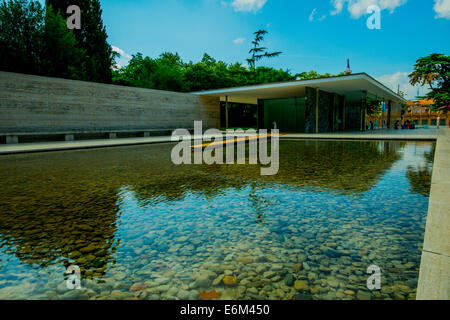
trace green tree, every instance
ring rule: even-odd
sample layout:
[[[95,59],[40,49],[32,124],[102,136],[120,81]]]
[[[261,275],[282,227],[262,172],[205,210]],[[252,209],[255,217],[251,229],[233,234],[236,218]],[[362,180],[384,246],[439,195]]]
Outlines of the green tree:
[[[152,75],[156,68],[156,64],[153,60],[148,57],[144,58],[141,53],[136,53],[138,54],[133,55],[127,66],[119,70],[114,71],[113,76],[113,82],[117,84],[135,87],[150,88],[154,87],[152,80]]]
[[[80,7],[81,11],[81,30],[74,30],[75,35],[79,48],[85,52],[83,64],[86,66],[85,80],[89,81],[109,83],[112,81],[112,68],[114,61],[114,55],[110,46],[107,42],[107,35],[106,30],[102,20],[102,12],[99,0],[47,0],[47,6],[51,5],[56,11],[60,13],[62,17],[67,18],[68,16],[66,12],[67,8],[71,5],[76,5]]]
[[[284,71],[285,70],[277,70],[273,68],[263,67],[258,67],[257,70],[257,74],[256,72],[257,77],[256,82],[259,83],[264,84],[276,82],[290,81],[295,80],[295,76],[291,74],[288,70]]]
[[[189,88],[189,91],[200,91],[205,89],[203,88],[215,88],[218,80],[216,75],[215,75],[210,67],[201,62],[195,64],[191,62],[186,66],[185,75],[186,86]]]
[[[268,52],[266,47],[260,47],[261,43],[264,39],[264,37],[268,32],[265,30],[259,30],[254,33],[255,37],[252,42],[253,46],[248,53],[252,55],[247,61],[250,67],[254,74],[254,83],[257,83],[257,75],[256,62],[264,58],[271,58],[279,56],[283,52]]]
[[[185,91],[183,78],[184,72],[184,65],[181,59],[178,54],[174,54],[166,52],[160,55],[158,59],[155,59],[156,67],[154,72],[152,75],[152,79],[155,89],[163,90],[176,91]]]
[[[140,54],[134,55],[128,66],[114,71],[113,82],[117,84],[157,89],[188,92],[231,87],[244,86],[254,83],[255,80],[253,71],[239,63],[229,64],[222,61],[218,61],[206,53],[200,62],[192,62],[184,63],[178,54],[168,53],[164,53],[156,59],[144,57]],[[294,75],[288,70],[283,70],[259,66],[256,70],[256,83],[269,83],[295,80],[299,78],[306,79],[330,76],[329,74],[321,75],[314,71],[306,72],[300,74]]]
[[[250,73],[251,75],[251,71],[249,71],[246,67],[239,63],[235,63],[230,65],[229,64],[228,71],[229,73],[233,83],[230,87],[243,86],[250,84],[251,78]]]
[[[148,57],[143,58],[143,54],[139,53],[132,56],[132,58],[127,66],[119,70],[114,71],[114,75],[113,82],[119,84],[139,87],[173,91],[185,91],[184,81],[183,77],[184,73],[184,65],[178,54],[166,53],[161,54],[157,59],[152,59]]]
[[[450,56],[443,54],[434,53],[426,57],[418,59],[414,67],[414,71],[409,76],[411,85],[428,85],[431,90],[426,96],[426,97],[435,101],[434,108],[436,110],[448,111],[450,104]]]
[[[319,74],[319,73],[313,70],[312,70],[308,72],[303,72],[299,74],[295,75],[298,80],[305,80],[321,78],[330,77],[334,75],[327,73],[323,74]]]
[[[368,115],[372,115],[381,113],[382,109],[382,101],[378,99],[374,99],[369,97],[367,97],[366,103],[367,113]]]
[[[18,0],[5,0],[0,3],[0,66],[1,70],[6,71],[35,74],[40,74],[42,69],[43,45],[44,15],[44,10],[38,1]]]

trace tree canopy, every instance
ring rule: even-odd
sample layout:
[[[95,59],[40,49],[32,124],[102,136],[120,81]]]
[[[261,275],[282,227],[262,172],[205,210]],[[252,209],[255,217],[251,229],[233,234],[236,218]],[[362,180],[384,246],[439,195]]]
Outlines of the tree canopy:
[[[129,65],[113,72],[113,82],[118,84],[148,88],[176,91],[188,92],[231,87],[287,81],[309,79],[331,76],[329,73],[322,75],[314,71],[305,72],[298,74],[293,74],[288,70],[276,69],[263,66],[256,67],[256,62],[266,57],[269,58],[278,56],[282,52],[268,52],[266,48],[260,45],[268,31],[259,30],[254,33],[255,38],[252,42],[252,47],[248,53],[252,55],[247,61],[248,65],[244,65],[238,62],[229,64],[223,61],[218,61],[205,52],[200,62],[184,62],[177,53],[164,53],[155,59],[145,57],[140,53],[133,55]]]
[[[102,20],[99,0],[81,0],[77,1],[47,0],[45,9],[37,0],[0,0],[0,70],[90,81],[112,83],[112,65],[114,56],[110,47],[106,40],[107,36]],[[66,25],[67,16],[66,11],[68,6],[74,2],[81,7],[82,15],[82,30],[69,30]]]
[[[411,85],[428,85],[431,90],[426,96],[426,98],[434,100],[434,109],[448,112],[450,104],[450,56],[443,54],[435,53],[425,57],[418,59],[414,67],[414,71],[409,76]]]
[[[176,53],[165,52],[153,59],[136,52],[127,66],[119,69],[115,69],[115,55],[107,41],[107,33],[102,21],[102,12],[99,0],[46,0],[45,8],[36,0],[0,0],[0,70],[105,83],[113,83],[130,86],[184,92],[198,91],[203,90],[324,77],[331,74],[322,75],[314,71],[294,74],[287,70],[255,65],[260,59],[278,56],[282,52],[270,52],[260,45],[268,31],[260,30],[254,33],[255,37],[250,50],[251,57],[246,65],[239,62],[229,63],[216,59],[205,53],[200,62],[186,62]],[[69,5],[78,5],[81,10],[81,29],[69,30],[66,25],[68,15],[66,11]]]
[[[165,90],[187,92],[232,87],[287,81],[316,78],[329,76],[329,74],[321,75],[314,71],[306,72],[299,74],[293,74],[288,70],[277,69],[261,66],[256,68],[256,80],[253,76],[253,69],[238,63],[229,64],[223,61],[217,61],[209,55],[205,53],[201,61],[196,63],[192,62],[184,62],[177,53],[164,53],[154,59],[149,57],[145,57],[140,53],[136,53],[132,58],[127,66],[113,72],[113,82],[117,84],[139,87]]]
[[[6,0],[0,3],[0,64],[1,70],[27,73],[40,74],[43,68],[44,48],[43,44],[44,36],[44,25],[45,11],[38,1],[16,0]]]

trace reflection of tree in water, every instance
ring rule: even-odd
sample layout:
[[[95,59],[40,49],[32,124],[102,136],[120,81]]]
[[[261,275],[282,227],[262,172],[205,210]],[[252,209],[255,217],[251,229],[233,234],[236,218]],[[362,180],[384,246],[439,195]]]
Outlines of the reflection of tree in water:
[[[257,190],[254,185],[255,184],[252,184],[251,189],[251,191],[249,195],[249,201],[256,214],[256,221],[257,223],[262,225],[266,223],[266,212],[268,204],[267,203],[266,199],[256,194],[256,190]]]
[[[208,199],[222,194],[226,188],[232,188],[236,190],[240,190],[246,186],[231,178],[230,177],[193,170],[187,170],[187,165],[180,175],[179,171],[173,174],[148,181],[143,186],[142,184],[131,186],[131,190],[135,192],[136,197],[142,206],[151,205],[156,205],[162,202],[180,201],[184,200],[187,194],[192,193],[205,196]]]
[[[417,193],[428,197],[430,192],[431,187],[432,173],[432,167],[434,159],[435,150],[436,144],[433,144],[431,151],[424,153],[425,164],[421,165],[413,166],[408,166],[407,171],[407,176],[410,182],[412,191]]]
[[[222,193],[227,189],[241,190],[247,186],[256,184],[273,183],[281,184],[293,187],[315,187],[314,190],[334,190],[344,193],[358,193],[367,191],[400,157],[398,151],[404,144],[397,142],[386,142],[368,141],[362,142],[280,141],[281,146],[280,157],[280,168],[277,175],[269,176],[260,176],[260,165],[183,165],[172,168],[168,171],[161,170],[164,174],[154,175],[143,181],[138,181],[130,187],[135,193],[141,205],[155,205],[161,202],[183,200],[188,193],[195,193],[210,198],[214,197]]]
[[[200,167],[202,171],[219,176],[225,176],[229,178],[226,182],[228,184],[233,181],[238,181],[237,185],[254,181],[261,183],[275,183],[295,187],[314,187],[325,190],[331,189],[345,193],[356,193],[368,191],[384,173],[400,158],[399,151],[403,144],[399,142],[379,142],[375,141],[353,142],[346,142],[338,141],[334,142],[320,141],[286,141],[280,140],[280,165],[278,173],[272,176],[260,176],[260,166],[256,165],[203,166]]]
[[[4,252],[13,254],[20,259],[21,263],[34,267],[45,267],[55,263],[74,264],[79,265],[87,276],[104,274],[106,266],[115,250],[114,241],[114,234],[116,227],[117,210],[114,191],[102,190],[100,186],[95,192],[78,189],[74,190],[60,186],[51,189],[43,188],[33,188],[33,194],[22,193],[18,185],[9,187],[8,196],[0,198],[0,233],[1,237],[0,248]]]

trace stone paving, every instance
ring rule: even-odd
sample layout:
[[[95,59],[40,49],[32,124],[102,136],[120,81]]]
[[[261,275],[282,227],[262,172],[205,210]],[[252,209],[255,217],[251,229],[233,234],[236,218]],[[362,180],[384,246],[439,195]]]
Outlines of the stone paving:
[[[450,296],[450,200],[449,196],[450,184],[450,130],[446,130],[438,136],[433,169],[432,181],[430,193],[429,208],[427,219],[424,243],[422,255],[417,296],[417,300],[448,300]]]
[[[418,141],[423,140],[436,140],[438,136],[444,133],[447,129],[428,129],[406,130],[380,129],[382,130],[378,130],[362,132],[358,131],[350,132],[322,133],[315,134],[295,133],[283,135],[283,138],[306,139],[327,139],[350,140],[414,140]]]

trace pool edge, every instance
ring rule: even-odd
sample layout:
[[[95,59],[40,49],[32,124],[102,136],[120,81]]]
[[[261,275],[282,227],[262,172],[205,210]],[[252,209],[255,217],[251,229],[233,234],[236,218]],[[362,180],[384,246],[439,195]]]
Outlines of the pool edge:
[[[449,300],[450,285],[450,198],[447,193],[450,188],[450,130],[445,130],[438,136],[434,160],[428,211],[423,248],[422,252],[418,284],[416,300]]]

